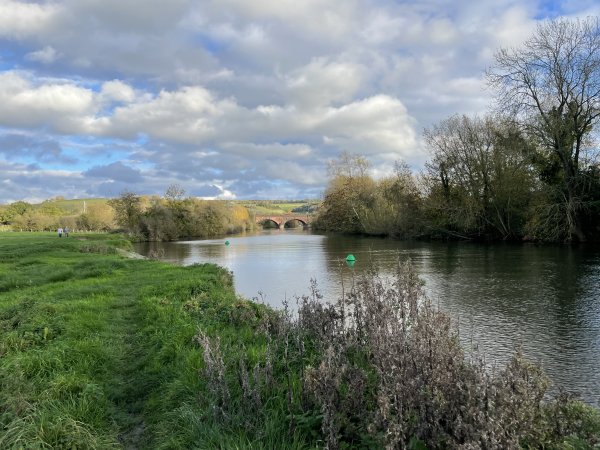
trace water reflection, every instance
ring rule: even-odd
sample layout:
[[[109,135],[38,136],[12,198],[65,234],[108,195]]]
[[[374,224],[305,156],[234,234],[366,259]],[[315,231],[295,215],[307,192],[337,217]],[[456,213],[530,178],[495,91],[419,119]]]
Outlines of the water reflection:
[[[163,252],[165,260],[183,264],[211,261],[234,271],[236,291],[249,298],[257,297],[261,291],[268,304],[279,307],[284,299],[307,293],[311,279],[316,279],[326,299],[340,294],[342,282],[348,287],[352,273],[362,273],[371,259],[385,273],[392,274],[399,260],[410,258],[425,281],[427,294],[458,322],[463,343],[477,342],[488,357],[488,361],[503,363],[521,344],[527,356],[540,362],[556,384],[578,392],[588,401],[600,406],[600,252],[597,248],[547,247],[532,245],[398,242],[384,239],[318,235],[302,230],[271,230],[256,234],[227,238],[232,245],[224,245],[225,239],[168,243],[139,244],[138,251],[147,255],[150,251]],[[353,268],[346,266],[345,258],[350,252],[357,258]]]

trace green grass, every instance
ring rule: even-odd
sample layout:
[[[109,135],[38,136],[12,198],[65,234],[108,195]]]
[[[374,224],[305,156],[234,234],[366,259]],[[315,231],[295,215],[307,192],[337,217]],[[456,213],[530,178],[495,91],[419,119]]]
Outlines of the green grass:
[[[84,201],[86,208],[94,205],[106,205],[108,200],[104,198],[90,198],[88,199],[75,199],[55,200],[51,203],[55,206],[63,210],[68,214],[81,214],[84,210]]]
[[[304,200],[292,201],[266,200],[238,200],[231,203],[239,204],[246,207],[259,214],[278,214],[289,213],[293,209],[306,204],[316,204],[320,202],[315,200],[308,201]],[[106,205],[109,199],[105,198],[89,198],[87,199],[66,199],[52,200],[51,204],[61,210],[67,215],[77,215],[82,213],[84,209],[84,201],[87,208],[94,205]],[[43,203],[33,205],[36,208],[42,208]]]
[[[238,201],[240,204],[256,214],[265,215],[274,215],[291,213],[293,209],[306,205],[315,205],[319,203],[318,201],[285,201],[263,200],[249,200],[245,201]]]
[[[0,448],[78,448],[306,448],[300,436],[290,438],[285,427],[284,401],[275,397],[273,412],[266,421],[260,438],[235,426],[224,428],[209,419],[201,399],[205,381],[199,374],[203,366],[202,353],[193,339],[200,328],[209,335],[218,336],[233,359],[243,349],[251,355],[264,351],[264,344],[253,332],[253,318],[268,313],[265,309],[236,298],[228,272],[213,265],[179,267],[155,261],[127,259],[115,253],[114,247],[130,248],[127,241],[109,234],[78,236],[60,239],[53,233],[0,233]]]

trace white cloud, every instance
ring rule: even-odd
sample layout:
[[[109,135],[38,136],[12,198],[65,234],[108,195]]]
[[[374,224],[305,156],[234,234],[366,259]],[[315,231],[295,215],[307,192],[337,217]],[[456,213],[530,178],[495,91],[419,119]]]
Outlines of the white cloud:
[[[160,0],[67,0],[63,2],[68,6],[66,9],[72,22],[77,22],[83,20],[85,24],[96,23],[101,29],[119,33],[140,33],[144,34],[169,31],[182,20],[191,4],[191,0],[171,0],[167,2]]]
[[[157,96],[146,99],[124,106],[116,108],[113,115],[99,124],[98,133],[108,135],[116,135],[131,139],[140,133],[144,133],[157,138],[186,143],[201,143],[209,140],[215,136],[215,122],[219,117],[236,108],[235,104],[229,100],[218,100],[206,89],[199,87],[185,87],[177,91],[162,91]]]
[[[102,84],[101,95],[108,101],[114,101],[127,103],[132,102],[135,98],[135,92],[133,88],[125,83],[119,80],[112,80],[106,82]]]
[[[54,195],[63,195],[68,198],[79,198],[87,196],[85,193],[89,186],[79,172],[64,170],[46,170],[17,163],[7,163],[0,160],[0,200],[9,203],[14,201],[23,200],[30,202],[40,202],[49,198]]]
[[[41,127],[50,126],[63,133],[82,133],[81,119],[93,113],[95,108],[94,95],[90,90],[71,84],[51,83],[35,85],[27,78],[15,71],[0,73],[0,122],[5,126]]]
[[[319,128],[324,132],[326,142],[339,148],[350,150],[367,155],[375,155],[379,153],[396,153],[398,158],[413,159],[419,157],[419,149],[417,144],[414,119],[408,115],[406,108],[399,100],[388,96],[379,95],[344,106],[338,109],[330,109]]]
[[[210,187],[216,188],[220,192],[216,195],[206,196],[202,196],[199,198],[206,200],[232,200],[236,199],[236,195],[232,192],[230,190],[226,189],[221,185],[215,184],[211,184]]]
[[[445,19],[438,19],[432,20],[429,24],[429,34],[431,38],[431,43],[438,45],[450,45],[456,42],[459,36],[458,32],[454,24],[448,19],[444,18]]]
[[[50,64],[56,61],[61,55],[51,46],[47,46],[42,49],[26,54],[25,58],[31,61],[39,62],[43,64]]]
[[[0,0],[0,36],[11,38],[20,39],[38,36],[52,26],[58,17],[61,11],[61,7],[59,5],[52,3],[39,4],[35,3],[27,3],[11,0]]]
[[[531,17],[526,8],[519,6],[515,6],[508,9],[498,16],[491,19],[484,28],[487,38],[479,52],[481,61],[489,64],[493,59],[493,55],[499,48],[514,47],[518,46],[524,42],[534,32],[536,25],[536,21]]]
[[[302,108],[329,105],[335,102],[348,101],[352,99],[360,87],[363,80],[363,73],[367,70],[360,65],[354,63],[328,62],[323,58],[316,58],[307,65],[293,71],[285,77],[288,99],[291,103]]]

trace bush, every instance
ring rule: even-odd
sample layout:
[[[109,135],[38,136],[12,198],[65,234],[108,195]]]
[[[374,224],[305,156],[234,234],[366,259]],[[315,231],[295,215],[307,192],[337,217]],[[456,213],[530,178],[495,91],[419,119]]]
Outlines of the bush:
[[[202,398],[209,402],[211,420],[230,429],[242,430],[257,440],[261,440],[261,425],[284,407],[287,426],[279,425],[294,436],[328,448],[518,448],[523,445],[532,448],[585,448],[598,442],[600,423],[597,412],[568,397],[544,401],[550,383],[539,367],[527,361],[519,350],[503,370],[490,371],[480,358],[466,358],[449,317],[434,308],[423,292],[422,283],[409,263],[399,264],[395,280],[384,280],[375,269],[357,280],[350,291],[334,302],[324,302],[315,285],[311,295],[298,300],[298,312],[294,318],[288,308],[274,321],[272,316],[254,331],[265,343],[263,354],[224,350],[219,343],[200,331],[196,339],[203,350],[205,365],[202,375],[207,382]]]

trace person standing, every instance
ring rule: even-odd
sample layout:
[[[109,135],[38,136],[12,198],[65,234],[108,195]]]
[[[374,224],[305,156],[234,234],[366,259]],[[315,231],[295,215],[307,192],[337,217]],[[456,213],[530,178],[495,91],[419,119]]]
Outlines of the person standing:
[[[57,231],[59,239],[60,237],[61,239],[63,232],[63,230],[60,226]]]
[[[69,228],[67,227],[64,228],[64,233],[65,237],[69,237]]]

